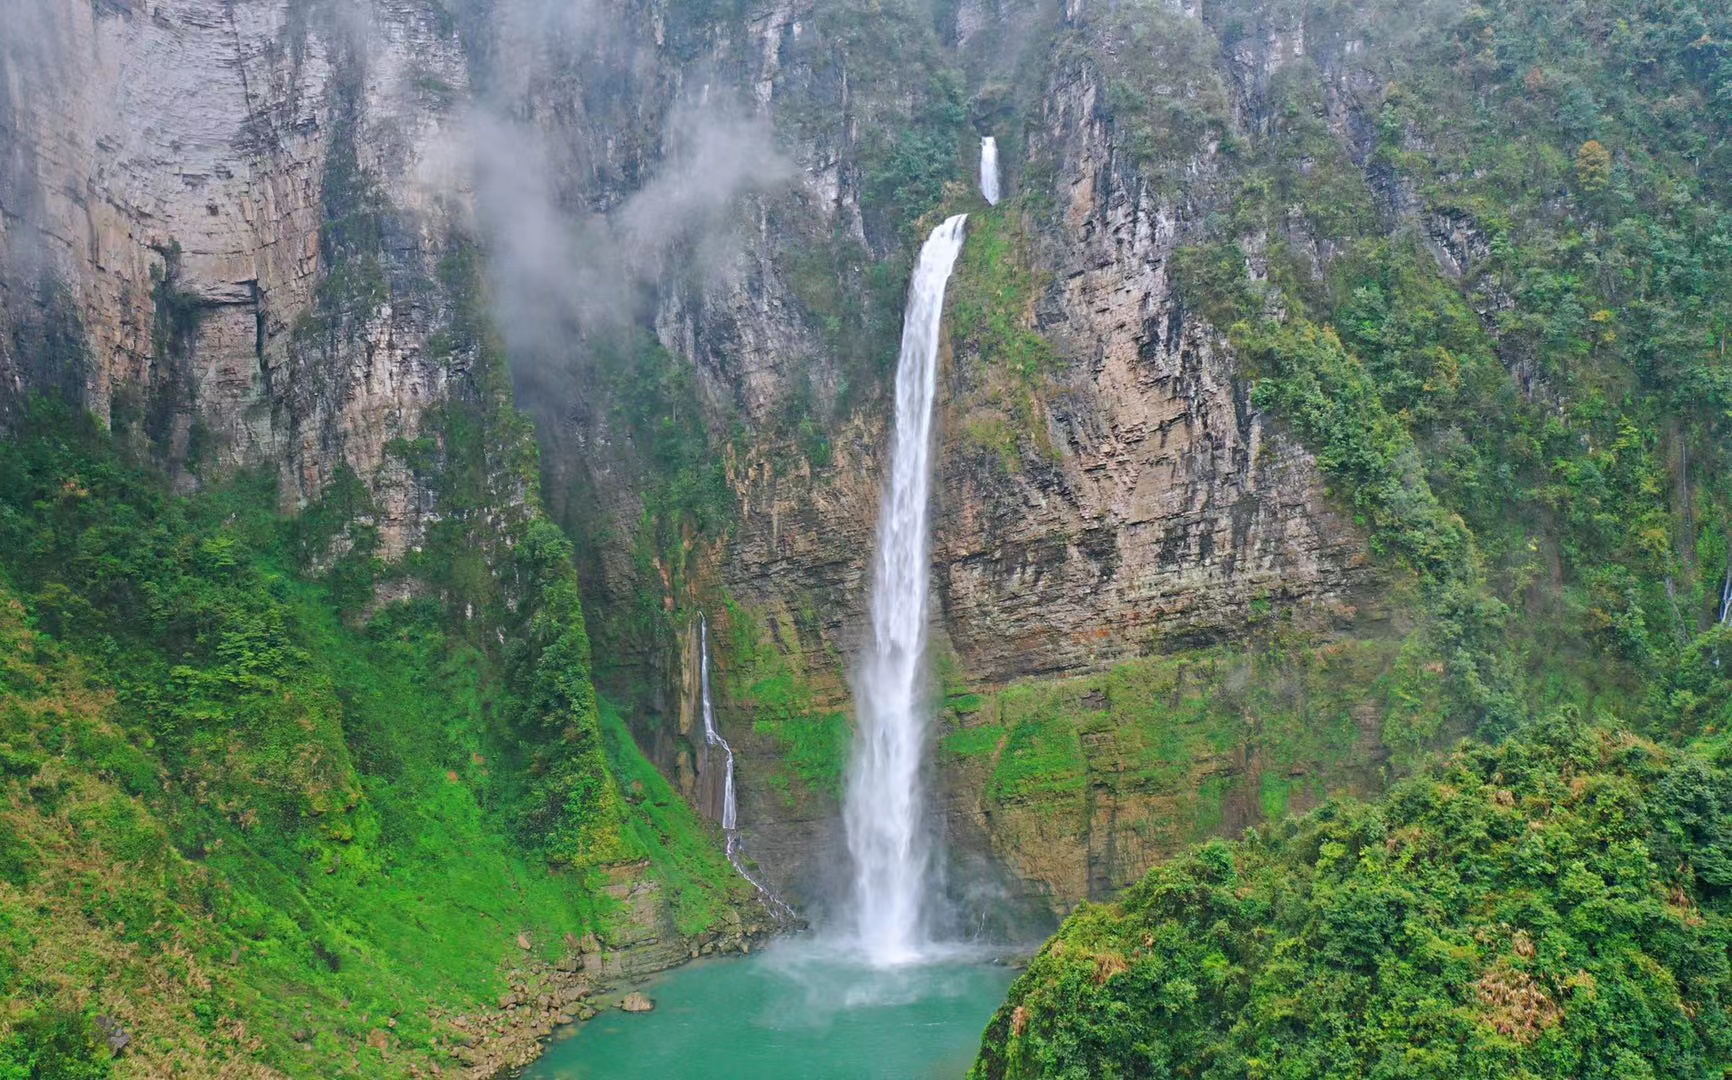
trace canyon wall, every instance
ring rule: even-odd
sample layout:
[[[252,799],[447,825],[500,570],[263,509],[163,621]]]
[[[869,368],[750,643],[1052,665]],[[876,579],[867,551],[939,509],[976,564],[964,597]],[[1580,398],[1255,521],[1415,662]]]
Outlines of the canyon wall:
[[[893,355],[897,321],[858,316],[874,302],[863,265],[895,264],[945,212],[970,210],[982,235],[1011,233],[1027,287],[991,297],[1047,354],[1038,373],[1017,375],[955,308],[944,366],[932,588],[939,608],[934,699],[1040,688],[1088,699],[1125,664],[1221,663],[1239,679],[1282,678],[1214,650],[1249,650],[1275,620],[1316,647],[1397,636],[1362,532],[1335,507],[1310,453],[1250,402],[1250,383],[1220,328],[1180,298],[1173,262],[1229,191],[1218,147],[1199,142],[1167,166],[1185,179],[1162,186],[1127,147],[1133,137],[1113,116],[1101,64],[1076,46],[1100,47],[1085,17],[1011,4],[991,14],[964,6],[939,56],[969,72],[953,175],[910,220],[885,224],[877,209],[897,201],[874,188],[875,150],[855,116],[890,114],[917,125],[924,88],[878,71],[832,13],[804,11],[744,25],[763,45],[744,50],[754,99],[795,168],[789,188],[755,195],[731,227],[738,253],[708,280],[663,282],[651,320],[658,344],[692,370],[732,499],[725,528],[687,529],[655,546],[649,576],[622,546],[597,551],[588,580],[600,619],[634,601],[667,613],[676,627],[706,606],[718,626],[721,719],[740,755],[743,830],[768,877],[807,903],[821,903],[843,855],[834,822],[839,775],[813,763],[812,740],[847,738],[788,718],[847,716],[849,662],[861,645],[888,416],[882,368],[862,394],[847,332],[875,331]],[[979,759],[940,753],[945,825],[963,862],[987,854],[1015,871],[988,884],[1058,907],[1110,893],[1185,842],[1263,819],[1265,786],[1297,790],[1295,809],[1335,791],[1377,787],[1383,755],[1375,703],[1346,701],[1324,726],[1301,705],[1283,720],[1329,731],[1301,748],[1262,736],[1253,705],[1213,705],[1222,727],[1158,780],[1131,779],[1111,731],[1067,732],[1086,766],[1065,796],[993,794],[1001,744]],[[612,538],[653,534],[655,509],[639,497],[655,470],[622,446],[618,412],[600,395],[562,420],[549,467],[585,473],[578,504],[613,520]],[[691,793],[711,787],[690,736],[691,693],[677,694],[682,650],[643,632],[604,626],[617,691],[641,702],[640,732]],[[965,188],[975,134],[1009,135],[1013,200],[993,211]],[[1254,124],[1256,84],[1295,55],[1291,29],[1242,50],[1244,83],[1220,82]],[[988,714],[941,707],[943,736],[964,735]],[[1370,647],[1349,666],[1369,681],[1388,669],[1389,651]],[[751,646],[730,653],[727,604],[744,614]],[[817,415],[827,436],[814,451],[787,414]],[[1340,671],[1315,681],[1320,709]],[[966,257],[955,289],[971,287]],[[826,289],[807,281],[818,263]]]
[[[0,56],[0,144],[8,148],[0,191],[0,391],[11,408],[34,389],[62,387],[115,427],[134,430],[183,481],[263,464],[278,473],[286,510],[316,498],[342,466],[366,480],[376,498],[384,553],[398,556],[418,541],[431,501],[390,445],[417,437],[424,412],[445,395],[454,365],[429,345],[452,313],[438,267],[470,211],[448,153],[449,102],[469,84],[465,53],[432,6],[410,3],[347,4],[184,2],[26,5]]]
[[[1082,5],[962,4],[950,11],[775,1],[724,12],[671,3],[537,4],[110,2],[66,7],[6,44],[0,91],[0,376],[9,409],[36,389],[64,389],[165,461],[185,485],[247,465],[274,469],[288,511],[315,500],[344,466],[367,486],[387,559],[414,551],[441,510],[439,493],[407,453],[468,369],[450,334],[472,297],[450,269],[478,242],[522,405],[538,419],[549,507],[578,539],[603,686],[626,704],[639,740],[696,803],[714,802],[690,721],[690,619],[712,610],[722,725],[739,750],[746,848],[778,886],[814,904],[839,855],[834,827],[851,658],[860,644],[885,440],[887,370],[912,246],[943,211],[970,210],[983,238],[996,229],[1021,284],[980,304],[1041,349],[1036,370],[1018,371],[954,314],[944,364],[933,578],[939,647],[933,687],[946,741],[980,731],[975,756],[940,753],[946,824],[969,876],[1058,907],[1113,890],[1177,843],[1259,819],[1265,773],[1321,791],[1376,783],[1374,716],[1294,755],[1259,745],[1249,705],[1224,709],[1236,725],[1182,752],[1167,776],[1126,789],[1113,731],[1065,730],[1085,768],[1060,798],[1011,791],[992,778],[1023,736],[1005,694],[1054,692],[1087,703],[1128,665],[1196,662],[1234,667],[1272,618],[1316,644],[1381,631],[1380,584],[1362,535],[1335,507],[1308,452],[1250,403],[1249,382],[1225,337],[1175,286],[1174,259],[1224,197],[1222,147],[1206,139],[1179,146],[1152,172],[1109,98],[1110,49]],[[1258,88],[1305,47],[1278,19],[1221,59],[1219,84],[1171,92],[1218,95],[1240,129],[1256,127]],[[1010,200],[991,212],[967,188],[976,136],[986,131],[1006,146]],[[726,486],[721,513],[692,514],[669,477],[701,466]],[[1216,807],[1174,824],[1176,790],[1217,776]],[[705,461],[668,464],[669,426],[702,436]],[[686,397],[633,397],[658,378],[690,387]],[[1196,11],[1157,13],[1200,28]],[[955,288],[982,284],[966,265]]]

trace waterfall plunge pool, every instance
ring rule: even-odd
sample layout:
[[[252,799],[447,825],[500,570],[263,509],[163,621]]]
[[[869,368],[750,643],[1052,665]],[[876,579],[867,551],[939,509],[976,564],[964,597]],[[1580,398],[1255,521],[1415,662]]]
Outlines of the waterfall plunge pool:
[[[983,1031],[1018,972],[1002,955],[977,950],[936,952],[924,962],[880,969],[862,963],[858,956],[811,940],[783,939],[745,958],[700,960],[656,976],[641,988],[657,1004],[653,1012],[631,1015],[612,1007],[553,1042],[544,1056],[524,1073],[524,1080],[615,1080],[627,1077],[724,1080],[961,1080],[972,1063]]]

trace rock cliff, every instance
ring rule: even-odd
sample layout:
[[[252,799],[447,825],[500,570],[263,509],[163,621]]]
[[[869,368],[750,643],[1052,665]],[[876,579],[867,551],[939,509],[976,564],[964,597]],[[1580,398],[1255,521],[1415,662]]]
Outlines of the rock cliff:
[[[61,385],[118,428],[134,428],[190,484],[194,464],[220,472],[263,463],[278,471],[288,509],[314,499],[344,465],[366,480],[377,498],[384,552],[396,556],[417,541],[430,501],[389,446],[417,437],[425,410],[443,397],[450,374],[429,343],[449,319],[452,301],[438,285],[438,268],[466,211],[461,186],[443,172],[448,101],[468,84],[465,53],[433,8],[417,3],[344,4],[183,2],[22,5],[23,28],[0,51],[0,143],[9,148],[0,184],[0,373],[9,403],[46,386]]]
[[[185,482],[258,463],[276,470],[288,509],[312,501],[345,466],[370,490],[386,557],[412,552],[441,511],[438,492],[406,453],[466,367],[447,339],[470,297],[448,269],[479,238],[523,405],[538,416],[551,508],[580,539],[604,682],[633,708],[635,734],[697,803],[715,802],[691,719],[688,623],[699,606],[716,611],[722,723],[739,750],[746,843],[771,879],[812,901],[836,850],[833,817],[851,657],[859,645],[885,440],[882,389],[894,350],[906,264],[927,214],[967,208],[1020,276],[1006,289],[963,267],[956,285],[1006,326],[990,341],[954,310],[946,362],[932,583],[940,612],[935,697],[1105,675],[1122,665],[1246,643],[1269,612],[1318,640],[1358,631],[1379,590],[1363,536],[1335,509],[1306,450],[1251,405],[1248,380],[1223,335],[1176,287],[1175,258],[1221,201],[1221,134],[1168,145],[1159,165],[1112,99],[1115,44],[1080,5],[960,4],[934,22],[915,10],[775,1],[724,13],[676,3],[618,2],[565,13],[534,4],[176,2],[59,7],[5,46],[0,93],[0,371],[8,401],[57,384],[153,449]],[[1067,853],[1056,862],[1017,856],[1036,841],[1004,816],[990,773],[948,758],[949,827],[965,851],[996,852],[1059,905],[1109,889],[1175,842],[1259,816],[1205,816],[1086,870],[1091,799],[1076,829],[1039,839]],[[1256,127],[1259,89],[1304,40],[1276,26],[1169,96],[1217,104],[1238,130]],[[1005,145],[1011,199],[990,214],[964,187],[976,134],[989,130]],[[1106,843],[1162,826],[1165,789],[1099,826]],[[1244,783],[1262,774],[1251,739],[1229,736],[1207,756]],[[1278,767],[1351,783],[1319,750]],[[1021,366],[1004,356],[1004,333],[1036,344],[1040,362]],[[1332,749],[1343,759],[1377,755],[1353,733]],[[950,710],[946,729],[966,730],[981,713]],[[1159,15],[1201,28],[1194,11]]]
[[[860,644],[885,438],[882,378],[850,366],[851,335],[878,334],[877,351],[894,350],[895,319],[876,319],[865,266],[878,259],[894,268],[942,208],[975,211],[977,227],[1026,237],[1007,256],[1024,265],[1027,287],[992,299],[1017,306],[1010,320],[1049,351],[1038,373],[1019,375],[953,311],[945,378],[933,576],[945,687],[981,690],[1103,673],[1124,662],[1249,641],[1262,612],[1326,638],[1363,631],[1381,590],[1361,533],[1333,507],[1311,455],[1249,402],[1249,385],[1220,329],[1180,298],[1173,261],[1222,197],[1220,148],[1205,140],[1184,148],[1185,183],[1157,184],[1132,150],[1135,136],[1110,108],[1103,65],[1074,44],[1100,45],[1080,13],[1059,25],[1043,10],[1013,5],[993,13],[963,5],[937,62],[971,68],[973,125],[1010,137],[1013,201],[991,215],[956,182],[940,185],[912,219],[886,231],[878,209],[898,202],[872,184],[885,164],[854,116],[884,112],[900,94],[904,123],[916,124],[930,87],[901,85],[869,67],[835,15],[762,27],[764,64],[753,77],[754,97],[798,167],[793,190],[755,198],[733,235],[740,251],[720,278],[658,290],[653,325],[660,345],[693,370],[713,440],[724,456],[732,513],[726,528],[689,530],[659,550],[652,580],[619,551],[598,555],[589,580],[604,613],[647,593],[666,612],[729,599],[753,615],[762,641],[784,657],[812,713],[846,712],[848,661]],[[719,669],[745,669],[721,704],[722,721],[740,754],[744,830],[772,877],[812,901],[838,856],[830,789],[785,762],[806,752],[763,691],[764,665],[722,652]],[[1211,824],[1174,825],[1170,806],[1146,801],[1100,812],[1096,841],[1115,849],[1110,871],[1086,870],[1092,807],[1038,838],[985,811],[987,777],[959,767],[947,827],[969,849],[996,849],[1059,905],[1107,892],[1186,839],[1260,819],[1259,797]],[[654,470],[620,448],[617,409],[594,403],[569,417],[571,442],[585,450],[586,503],[631,536],[657,511],[636,497]],[[1381,753],[1370,713],[1336,745],[1277,766],[1338,788],[1374,785]],[[637,693],[653,713],[683,650],[639,633],[615,639],[619,693]],[[649,717],[643,727],[694,792],[709,788],[687,730]],[[1263,769],[1249,740],[1193,763],[1257,786]],[[1275,32],[1266,48],[1246,48],[1243,101],[1294,46]],[[802,410],[818,417],[827,435],[815,449],[787,417]],[[949,132],[952,162],[965,159],[973,128]],[[1058,859],[1019,858],[1037,847]],[[1153,828],[1167,839],[1131,842]],[[557,469],[574,457],[554,449]]]

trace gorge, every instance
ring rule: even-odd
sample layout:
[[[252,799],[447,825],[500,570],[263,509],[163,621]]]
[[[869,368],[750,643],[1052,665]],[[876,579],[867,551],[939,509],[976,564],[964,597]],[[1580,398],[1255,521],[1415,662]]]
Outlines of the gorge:
[[[1732,15],[1703,0],[738,0],[8,0],[0,36],[0,1078],[695,1075],[1717,1078],[1732,1058],[1732,702],[1726,601],[1732,576]]]

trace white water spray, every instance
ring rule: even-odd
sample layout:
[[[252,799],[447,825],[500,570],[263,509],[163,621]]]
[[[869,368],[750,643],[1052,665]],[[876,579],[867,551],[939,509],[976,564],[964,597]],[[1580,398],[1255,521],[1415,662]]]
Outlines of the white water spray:
[[[996,206],[1000,199],[1000,184],[998,154],[995,137],[986,136],[981,139],[980,168],[980,183],[982,195],[989,204]]]
[[[700,707],[706,745],[712,749],[720,748],[724,756],[723,806],[721,824],[724,831],[726,856],[736,872],[756,889],[766,903],[783,918],[797,920],[796,913],[747,870],[743,861],[740,836],[738,832],[734,750],[716,728],[711,687],[707,618],[700,612]]]
[[[872,963],[885,967],[918,960],[925,944],[924,907],[929,859],[920,782],[928,728],[921,688],[928,610],[928,509],[937,357],[945,288],[962,245],[966,215],[956,215],[937,227],[923,246],[910,288],[896,380],[896,411],[890,465],[881,512],[870,610],[872,639],[855,672],[858,728],[845,805],[845,825],[854,867],[853,896],[858,944]]]

